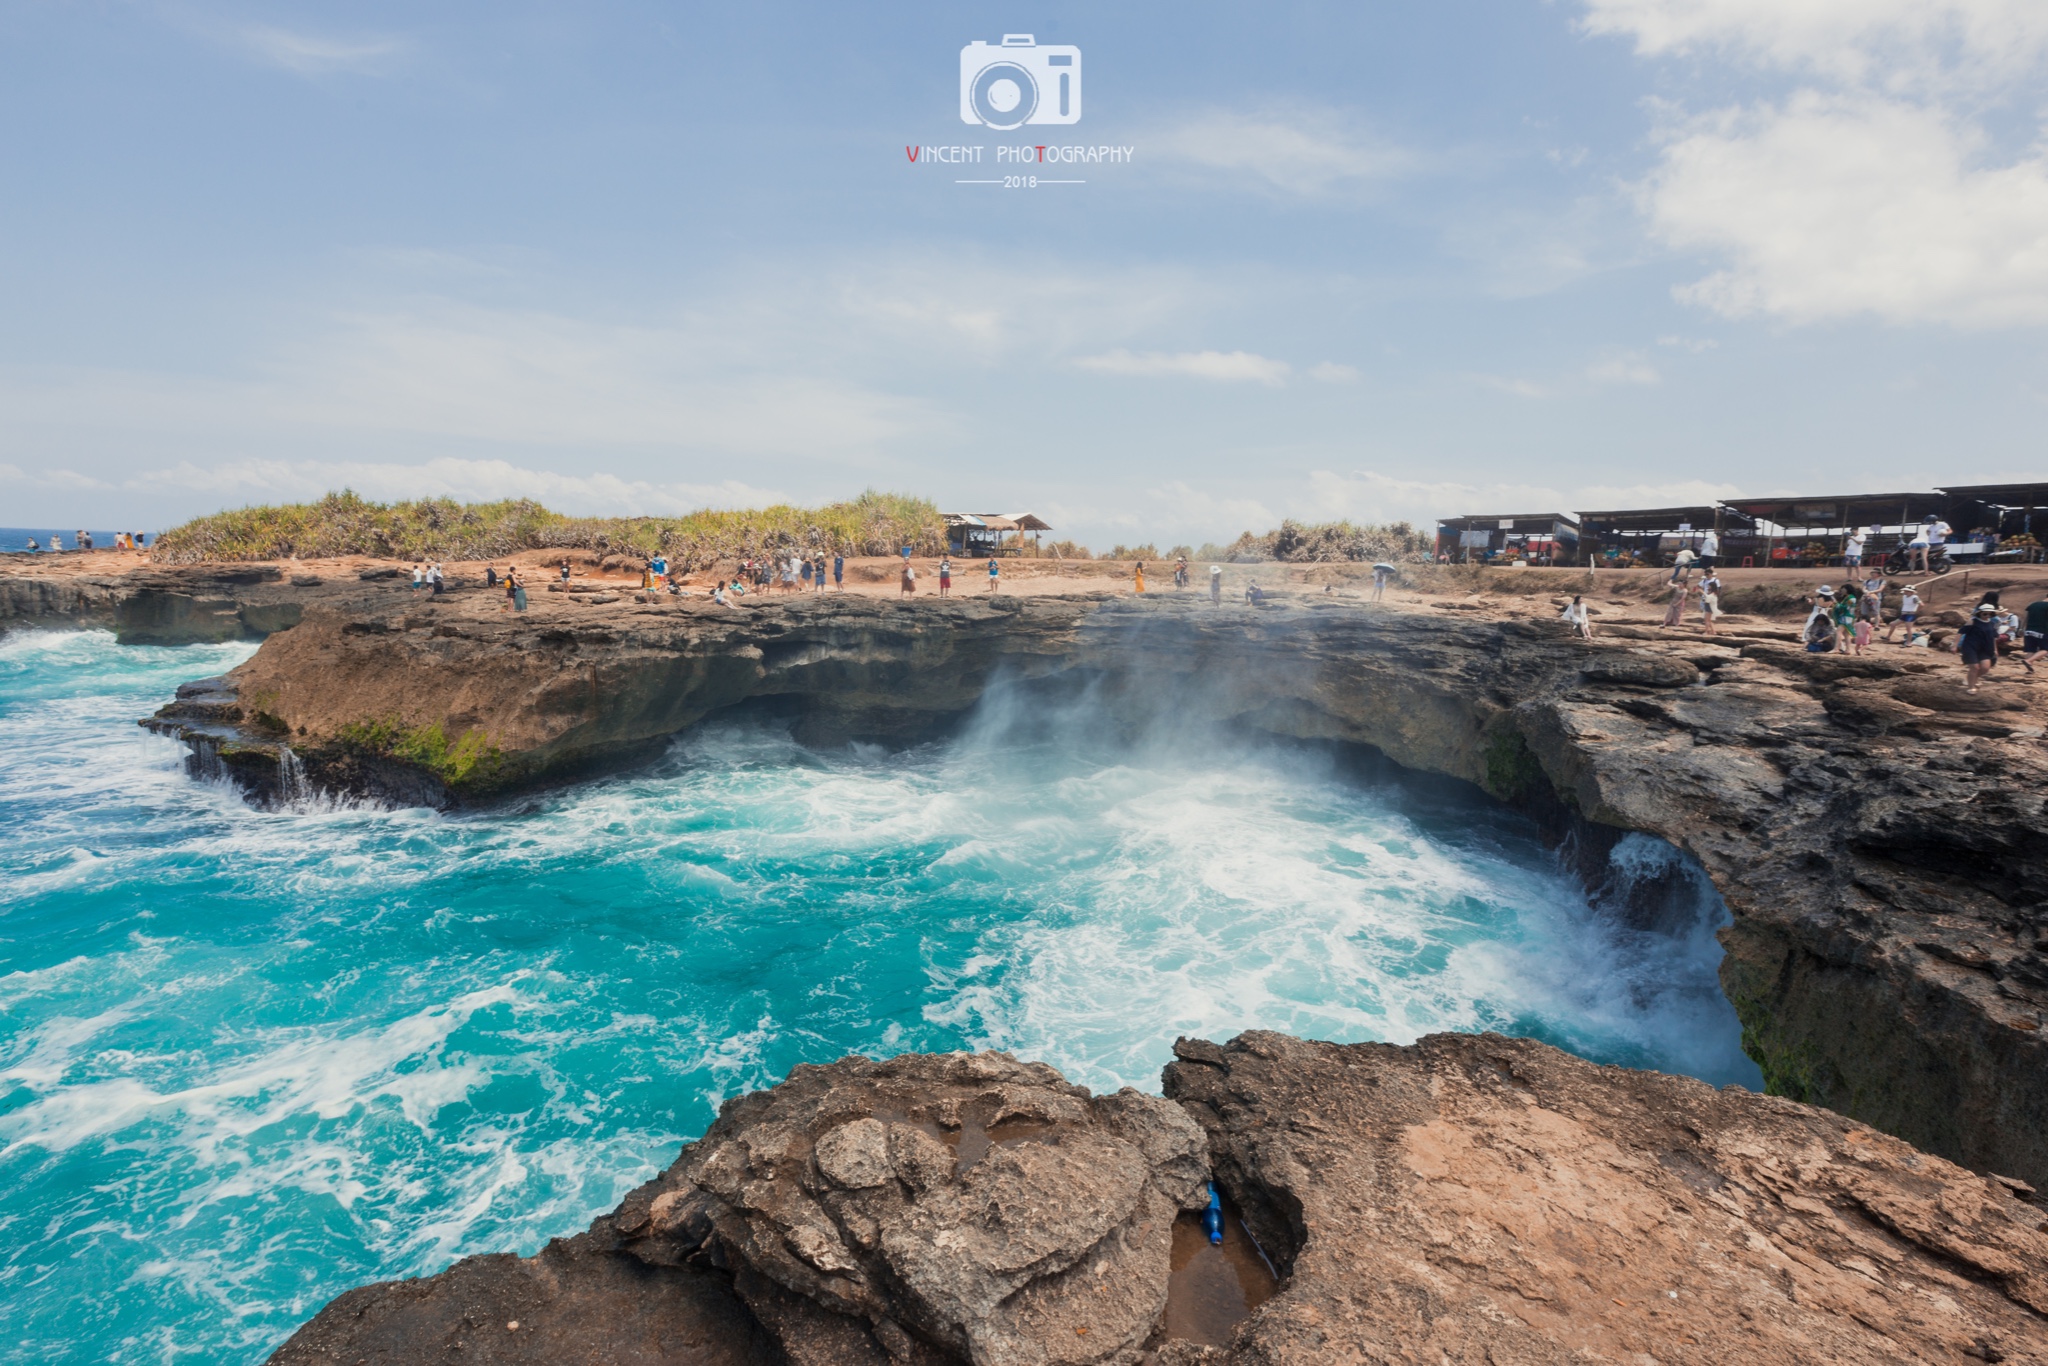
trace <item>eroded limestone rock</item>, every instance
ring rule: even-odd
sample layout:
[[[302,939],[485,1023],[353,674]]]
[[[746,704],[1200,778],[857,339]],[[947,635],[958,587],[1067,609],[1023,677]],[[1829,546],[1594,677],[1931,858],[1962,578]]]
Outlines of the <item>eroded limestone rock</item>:
[[[882,1063],[859,1058],[797,1070],[783,1086],[735,1101],[669,1171],[627,1201],[611,1221],[626,1250],[655,1265],[674,1265],[700,1254],[733,1270],[737,1290],[798,1363],[915,1360],[948,1353],[982,1366],[1062,1366],[1111,1360],[1145,1341],[1165,1306],[1174,1217],[1202,1205],[1207,1163],[1203,1134],[1176,1105],[1130,1091],[1096,1099],[1043,1064],[1025,1064],[998,1053],[899,1057]]]
[[[1254,1031],[1224,1047],[1183,1039],[1165,1086],[1208,1131],[1219,1179],[1240,1197],[1261,1240],[1291,1258],[1286,1289],[1249,1319],[1224,1362],[1265,1365],[1359,1361],[1567,1363],[1712,1362],[1771,1364],[2048,1361],[2048,1218],[2008,1183],[1979,1176],[1831,1112],[1690,1079],[1593,1065],[1531,1040],[1436,1034],[1413,1046],[1324,1044]]]

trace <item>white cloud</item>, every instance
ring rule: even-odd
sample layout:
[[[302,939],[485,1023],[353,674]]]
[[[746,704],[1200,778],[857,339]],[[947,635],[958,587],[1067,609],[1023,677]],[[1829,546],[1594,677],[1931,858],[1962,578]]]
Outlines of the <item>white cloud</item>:
[[[1584,511],[1598,509],[1671,507],[1709,505],[1744,492],[1736,485],[1694,480],[1619,485],[1505,481],[1408,480],[1378,472],[1317,470],[1308,477],[1318,519],[1341,518],[1378,523],[1404,519],[1420,526],[1432,526],[1438,516]]]
[[[1182,376],[1220,382],[1251,382],[1276,387],[1285,384],[1291,369],[1288,363],[1241,350],[1225,353],[1212,350],[1173,353],[1153,352],[1135,353],[1121,347],[1102,354],[1078,358],[1074,363],[1079,368],[1105,374],[1154,377]]]
[[[519,447],[621,448],[733,457],[790,456],[855,462],[871,458],[901,436],[941,425],[928,405],[808,369],[801,353],[783,371],[752,362],[729,317],[661,326],[602,324],[539,311],[490,309],[433,300],[404,311],[336,317],[256,378],[209,380],[120,371],[23,367],[0,369],[0,421],[9,431],[107,429],[146,433],[152,441],[179,432],[289,440],[313,433],[366,433],[501,443]]]
[[[1897,322],[1987,326],[2048,323],[2048,155],[2039,150],[2007,165],[1984,164],[1982,132],[1939,108],[1871,96],[1802,92],[1781,104],[1726,112],[1685,124],[1667,138],[1661,165],[1641,188],[1644,206],[1655,234],[1673,247],[1708,251],[1729,261],[1726,267],[1678,291],[1680,298],[1729,316],[1768,314],[1801,323],[1869,313]]]
[[[1218,306],[1248,288],[1176,268],[1076,269],[1070,262],[1041,258],[1001,263],[962,253],[936,262],[870,263],[827,280],[785,306],[815,325],[820,292],[852,323],[957,359],[964,352],[986,361],[1009,360],[1030,352],[1047,358],[1138,337],[1148,329]]]
[[[1247,111],[1209,109],[1178,116],[1140,139],[1148,155],[1233,175],[1223,182],[1313,198],[1359,188],[1407,173],[1417,164],[1414,155],[1369,133],[1334,111],[1306,109]]]
[[[1894,86],[1969,83],[2008,76],[2038,60],[2048,49],[2048,7],[2039,0],[1586,0],[1585,30],[1595,34],[1633,37],[1638,52],[1648,56],[1709,52],[1776,67],[1804,69],[1837,80]]]
[[[1659,346],[1683,350],[1697,354],[1718,348],[1719,342],[1711,339],[1690,338],[1673,334],[1658,337],[1657,342]]]
[[[1308,370],[1309,377],[1319,382],[1340,385],[1349,385],[1358,383],[1362,375],[1355,366],[1326,361],[1317,364]]]
[[[405,50],[405,43],[392,38],[346,40],[294,32],[266,24],[237,29],[234,36],[247,51],[273,65],[306,75],[340,71],[364,72],[379,69]]]
[[[2031,148],[2001,151],[1987,130],[1984,111],[2003,102],[2019,107],[2037,103],[2043,62],[2048,59],[2048,4],[2041,0],[1586,0],[1586,30],[1633,37],[1639,53],[1709,55],[1751,70],[1796,71],[1806,88],[1698,117],[1667,116],[1657,168],[1637,188],[1653,234],[1667,245],[1716,257],[1723,267],[1677,291],[1679,299],[1730,316],[1765,315],[1803,323],[1870,314],[1897,323],[1989,327],[2048,323],[2048,138],[2037,128]]]
[[[1657,386],[1662,380],[1661,374],[1638,353],[1626,352],[1605,358],[1588,367],[1585,375],[1597,385]]]

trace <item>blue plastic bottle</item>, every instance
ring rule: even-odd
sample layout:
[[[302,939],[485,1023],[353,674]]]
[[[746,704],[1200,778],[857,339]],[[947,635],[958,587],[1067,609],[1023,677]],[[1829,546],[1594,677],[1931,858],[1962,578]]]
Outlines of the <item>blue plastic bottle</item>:
[[[1223,1240],[1223,1213],[1218,1189],[1211,1181],[1208,1185],[1209,1194],[1207,1207],[1204,1214],[1204,1225],[1210,1244],[1220,1244]]]

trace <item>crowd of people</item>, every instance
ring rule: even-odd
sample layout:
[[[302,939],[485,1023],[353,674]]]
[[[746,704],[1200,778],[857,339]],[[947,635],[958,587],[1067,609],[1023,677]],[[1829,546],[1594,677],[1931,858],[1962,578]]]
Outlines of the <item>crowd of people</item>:
[[[141,551],[147,549],[147,533],[122,531],[114,533],[114,543],[111,548],[118,551]],[[27,553],[62,553],[66,548],[62,533],[51,532],[46,545],[32,535],[27,540],[25,548]],[[96,549],[94,537],[88,530],[80,529],[74,533],[73,548],[80,551],[91,551]]]
[[[1923,599],[1917,582],[1900,587],[1896,609],[1887,611],[1887,583],[1881,566],[1874,564],[1858,578],[1853,576],[1838,584],[1820,584],[1807,598],[1808,609],[1800,637],[1807,652],[1864,655],[1878,640],[1906,647],[1933,648],[1937,637],[1922,625]],[[2028,604],[2022,611],[2001,606],[1999,590],[1985,591],[1951,641],[1942,646],[1959,656],[1965,668],[1965,691],[1975,694],[2003,654],[2014,654],[2028,674],[2048,650],[2048,597]],[[1681,550],[1668,581],[1669,596],[1660,629],[1682,628],[1689,611],[1697,611],[1698,632],[1713,636],[1722,617],[1721,584],[1713,555]],[[1574,595],[1559,615],[1581,638],[1595,635],[1590,610],[1581,595]],[[1909,548],[1924,562],[1927,554],[1944,544],[1950,528],[1932,518]],[[1861,569],[1860,544],[1849,567]]]

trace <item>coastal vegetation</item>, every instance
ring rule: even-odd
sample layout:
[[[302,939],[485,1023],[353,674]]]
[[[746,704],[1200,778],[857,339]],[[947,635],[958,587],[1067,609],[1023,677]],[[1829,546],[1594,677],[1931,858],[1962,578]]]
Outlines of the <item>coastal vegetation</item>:
[[[530,550],[574,550],[645,555],[661,552],[685,567],[779,550],[822,550],[852,555],[888,555],[909,544],[925,555],[944,548],[944,522],[930,500],[869,490],[856,498],[811,509],[784,504],[758,509],[702,510],[675,517],[596,518],[567,516],[525,499],[463,504],[447,498],[378,503],[344,489],[313,502],[241,508],[198,518],[162,533],[152,550],[160,563],[183,563],[361,556],[413,561],[490,559]]]
[[[1427,562],[1431,547],[1430,537],[1403,520],[1387,524],[1363,524],[1345,520],[1308,524],[1286,518],[1277,529],[1259,535],[1246,531],[1227,546],[1203,545],[1197,558],[1238,562],[1276,561],[1299,563],[1394,561]]]

